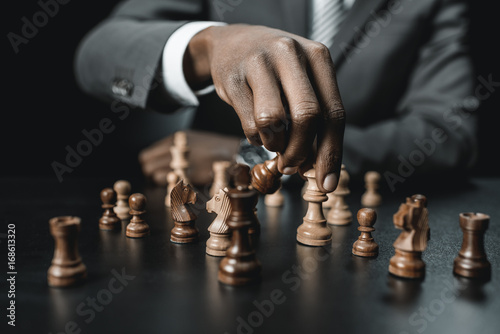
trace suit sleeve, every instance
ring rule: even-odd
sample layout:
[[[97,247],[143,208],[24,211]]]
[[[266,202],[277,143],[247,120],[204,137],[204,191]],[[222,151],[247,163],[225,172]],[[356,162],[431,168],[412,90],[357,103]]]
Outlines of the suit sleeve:
[[[101,23],[88,33],[81,42],[77,50],[75,60],[75,72],[77,82],[83,91],[106,102],[117,101],[126,103],[134,107],[147,108],[153,106],[164,111],[174,111],[179,105],[168,96],[163,88],[161,72],[161,56],[167,40],[180,27],[190,21],[203,19],[204,7],[203,1],[199,0],[130,0],[120,3],[106,20]],[[161,94],[161,99],[157,98]]]
[[[468,25],[467,8],[463,1],[441,1],[431,21],[432,31],[420,51],[405,93],[397,106],[396,117],[364,128],[353,126],[346,126],[345,137],[344,162],[350,166],[353,175],[369,170],[378,170],[387,178],[395,178],[400,182],[414,174],[465,169],[472,166],[476,158],[476,114],[468,112],[477,109],[478,99],[474,97],[474,72],[467,45]],[[380,170],[380,166],[384,166],[386,170]]]

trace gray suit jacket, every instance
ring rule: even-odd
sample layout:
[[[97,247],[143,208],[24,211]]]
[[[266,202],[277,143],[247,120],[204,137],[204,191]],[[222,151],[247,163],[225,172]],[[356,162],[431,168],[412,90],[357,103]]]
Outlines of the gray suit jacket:
[[[344,21],[330,51],[337,70],[337,78],[347,115],[343,161],[352,175],[376,169],[383,173],[389,183],[402,182],[413,174],[442,171],[470,167],[475,160],[476,144],[476,115],[463,111],[466,106],[471,112],[477,108],[474,97],[474,75],[467,45],[468,20],[466,3],[460,0],[357,0]],[[217,0],[213,1],[191,0],[129,0],[121,3],[108,18],[89,33],[82,42],[76,56],[76,77],[82,89],[90,94],[108,101],[121,101],[142,108],[151,108],[166,112],[172,112],[179,108],[163,91],[157,77],[162,50],[170,35],[187,21],[208,20],[265,25],[307,37],[310,23],[308,0]],[[192,127],[225,133],[242,134],[238,117],[213,93],[201,99],[201,105]]]

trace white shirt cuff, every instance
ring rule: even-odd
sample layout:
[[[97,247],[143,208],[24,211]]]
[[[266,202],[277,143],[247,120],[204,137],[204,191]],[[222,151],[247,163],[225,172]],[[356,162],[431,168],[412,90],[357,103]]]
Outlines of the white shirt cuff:
[[[226,25],[226,23],[209,21],[201,21],[199,22],[191,22],[184,25],[174,32],[168,40],[164,48],[162,57],[163,77],[164,84],[168,94],[182,106],[198,106],[199,102],[197,96],[208,94],[214,90],[213,84],[195,92],[190,87],[185,78],[183,68],[183,60],[185,52],[191,39],[199,32],[211,26],[219,26]]]

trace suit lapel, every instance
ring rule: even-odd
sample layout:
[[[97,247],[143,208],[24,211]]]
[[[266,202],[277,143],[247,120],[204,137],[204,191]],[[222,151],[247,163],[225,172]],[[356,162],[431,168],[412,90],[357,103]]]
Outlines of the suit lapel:
[[[282,9],[284,14],[284,20],[285,26],[284,30],[297,35],[303,36],[307,38],[308,27],[309,17],[309,8],[308,3],[313,0],[280,0]]]
[[[339,31],[335,38],[334,46],[330,49],[333,61],[337,68],[344,59],[345,59],[342,50],[341,45],[348,45],[349,47],[354,46],[355,42],[353,40],[356,36],[357,29],[364,30],[364,24],[368,21],[371,16],[371,11],[376,12],[389,0],[356,0],[340,27]]]

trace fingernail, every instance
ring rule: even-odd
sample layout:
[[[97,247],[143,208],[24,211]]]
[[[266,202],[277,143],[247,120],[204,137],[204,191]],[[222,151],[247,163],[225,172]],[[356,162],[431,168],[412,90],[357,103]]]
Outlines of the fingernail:
[[[324,181],[323,183],[323,187],[330,192],[332,191],[336,188],[338,180],[337,176],[333,173],[331,173],[326,176]]]
[[[291,175],[296,173],[298,169],[296,168],[298,167],[285,167],[283,170],[283,174],[287,175]]]

